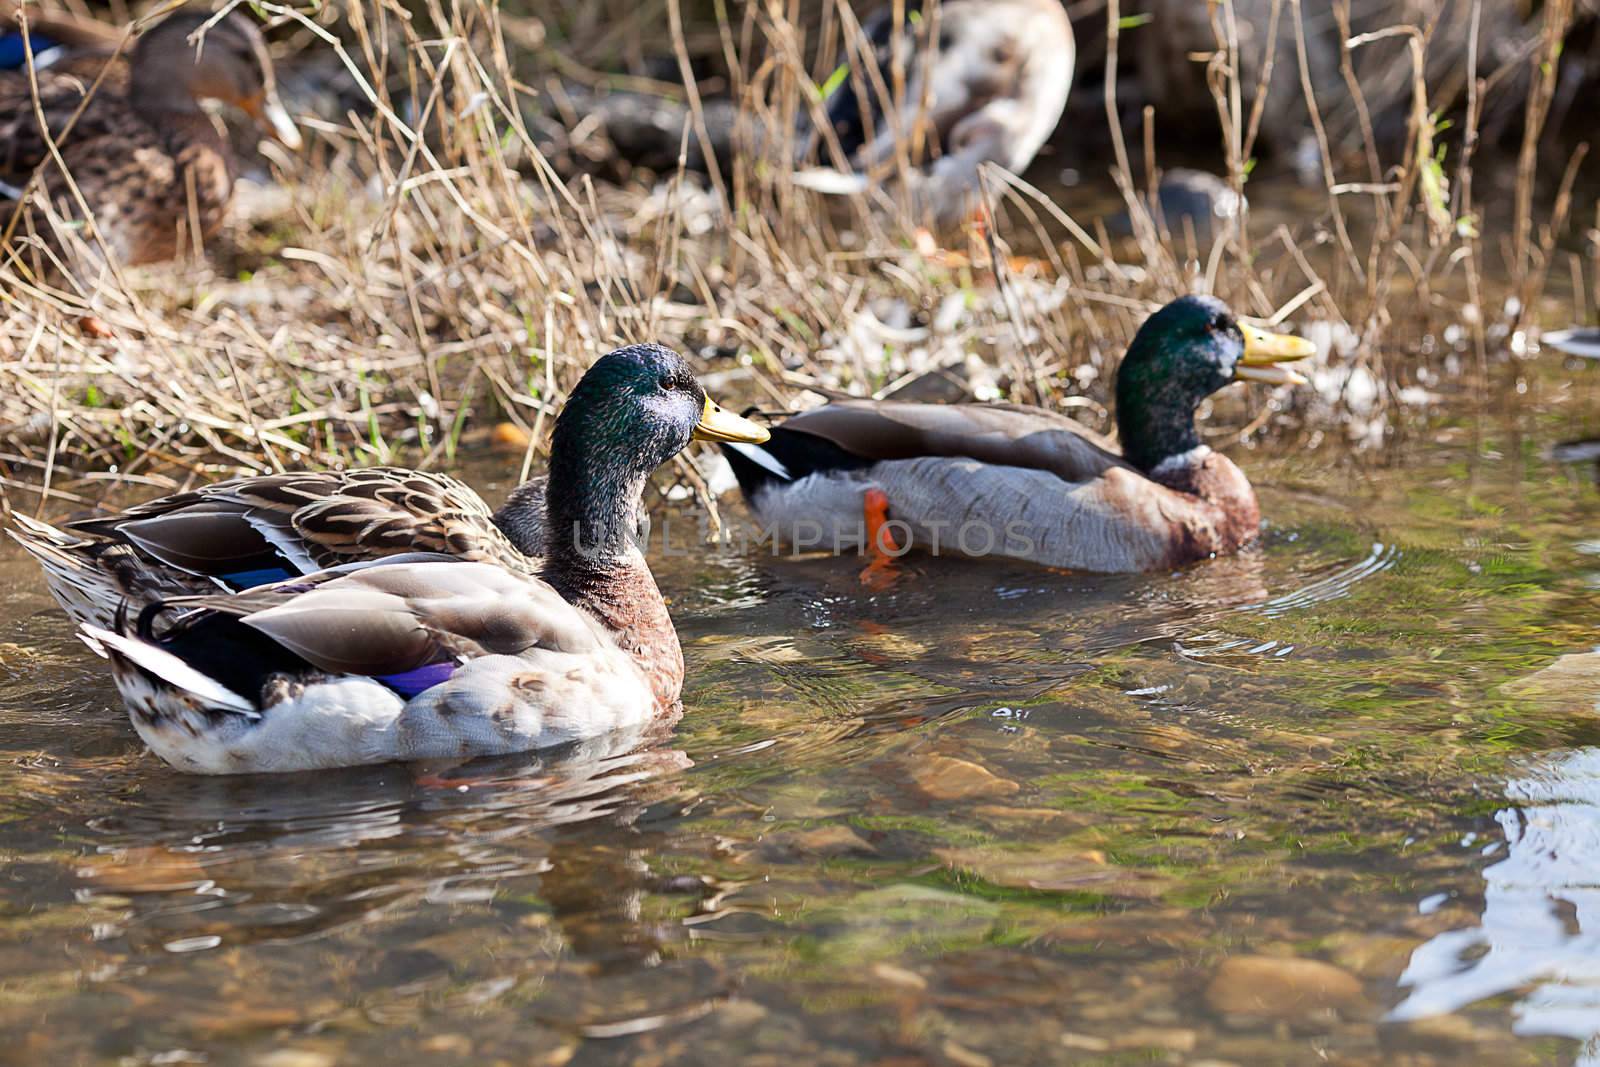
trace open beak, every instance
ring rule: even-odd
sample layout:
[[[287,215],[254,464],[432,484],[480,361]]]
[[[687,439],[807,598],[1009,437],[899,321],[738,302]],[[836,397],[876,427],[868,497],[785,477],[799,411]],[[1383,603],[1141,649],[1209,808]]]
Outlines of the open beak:
[[[298,150],[303,144],[301,135],[275,92],[271,89],[243,102],[242,108],[267,134],[291,150]]]
[[[727,412],[707,396],[701,418],[695,427],[692,436],[696,440],[758,444],[766,442],[771,437],[768,430],[740,416]]]
[[[1308,385],[1308,379],[1289,368],[1276,365],[1284,362],[1308,358],[1316,353],[1315,345],[1308,340],[1288,335],[1271,333],[1240,322],[1239,327],[1245,338],[1244,355],[1235,366],[1234,379],[1260,382],[1277,385],[1289,384]]]

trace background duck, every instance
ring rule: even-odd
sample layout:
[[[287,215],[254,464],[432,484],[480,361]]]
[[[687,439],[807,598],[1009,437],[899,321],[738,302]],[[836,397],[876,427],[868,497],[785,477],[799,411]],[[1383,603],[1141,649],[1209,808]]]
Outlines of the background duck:
[[[997,555],[1087,571],[1120,572],[1172,567],[1237,550],[1257,537],[1261,516],[1251,483],[1234,463],[1203,444],[1195,426],[1195,408],[1210,394],[1238,379],[1283,383],[1302,380],[1274,362],[1308,357],[1315,348],[1303,339],[1271,334],[1238,322],[1221,300],[1189,295],[1162,308],[1140,327],[1118,371],[1116,413],[1122,452],[1064,415],[1019,405],[938,405],[852,400],[833,403],[786,420],[765,446],[724,446],[746,498],[761,523],[797,548],[866,547],[891,553],[914,547],[946,554]]]
[[[155,601],[180,596],[241,590],[345,564],[419,551],[490,563],[518,573],[536,574],[544,551],[545,478],[537,478],[515,489],[495,512],[473,490],[452,477],[430,472],[381,467],[335,472],[304,472],[235,479],[142,503],[115,516],[78,520],[61,529],[17,514],[13,536],[43,567],[52,595],[77,622],[108,629],[124,604],[135,613]]]
[[[1565,329],[1544,332],[1540,338],[1540,343],[1563,353],[1589,359],[1600,359],[1600,327],[1573,326]]]
[[[1071,26],[1060,0],[950,0],[939,5],[937,18],[923,15],[920,1],[906,3],[907,18],[896,33],[892,5],[882,9],[861,27],[871,46],[873,70],[853,69],[827,101],[826,117],[853,173],[814,168],[796,173],[796,183],[828,193],[860,193],[896,173],[897,154],[909,152],[911,191],[915,213],[939,227],[951,227],[973,210],[981,165],[990,161],[1018,173],[1026,169],[1058,123],[1070,91],[1076,54]],[[897,48],[904,57],[907,82],[899,113],[885,114],[882,87],[892,85],[891,64]],[[827,138],[813,136],[813,145],[826,156]],[[938,156],[928,153],[936,142]]]
[[[27,12],[27,34],[23,33],[18,17],[19,5],[13,0],[0,0],[0,72],[26,70],[30,51],[35,70],[58,68],[63,64],[73,68],[81,59],[93,59],[103,64],[116,50],[123,37],[122,32],[109,26],[63,12],[40,9],[37,5],[30,5]]]
[[[253,589],[156,603],[141,612],[134,629],[84,627],[85,640],[107,656],[136,730],[157,753],[179,769],[203,773],[290,771],[396,760],[500,754],[572,742],[675,714],[684,673],[681,651],[671,619],[633,535],[648,475],[694,440],[761,442],[768,432],[712,404],[680,356],[657,346],[641,344],[602,356],[575,388],[554,429],[547,494],[547,555],[539,578],[492,563],[423,552],[352,564]]]
[[[231,150],[201,108],[201,101],[216,100],[239,108],[289,148],[299,147],[300,137],[277,96],[272,64],[260,32],[244,13],[232,12],[205,31],[202,46],[189,38],[216,16],[186,9],[164,20],[141,35],[126,65],[125,83],[119,68],[109,73],[61,143],[61,155],[89,206],[109,252],[124,264],[161,261],[217,233],[230,206],[235,169]],[[69,219],[80,215],[64,178],[51,160],[36,121],[28,78],[14,73],[0,76],[0,180],[16,197],[42,166],[44,196]],[[92,82],[47,70],[39,73],[40,104],[51,133],[59,138],[78,111]],[[194,219],[200,233],[186,233]]]

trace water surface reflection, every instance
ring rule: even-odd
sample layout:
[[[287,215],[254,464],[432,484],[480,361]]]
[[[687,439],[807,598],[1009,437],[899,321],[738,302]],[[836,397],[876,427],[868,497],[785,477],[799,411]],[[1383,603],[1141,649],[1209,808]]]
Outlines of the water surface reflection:
[[[1586,748],[1539,760],[1506,784],[1506,796],[1517,804],[1496,814],[1504,840],[1485,843],[1483,852],[1504,856],[1483,870],[1483,908],[1475,926],[1440,933],[1414,951],[1400,981],[1408,995],[1388,1016],[1402,1022],[1459,1011],[1503,995],[1513,995],[1514,1031],[1524,1035],[1569,1037],[1582,1043],[1581,1064],[1600,1064],[1600,748]]]

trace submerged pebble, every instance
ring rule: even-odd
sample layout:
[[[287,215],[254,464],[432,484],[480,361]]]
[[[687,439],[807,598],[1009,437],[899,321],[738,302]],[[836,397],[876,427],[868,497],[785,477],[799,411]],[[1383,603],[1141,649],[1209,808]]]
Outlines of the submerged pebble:
[[[1366,1007],[1360,980],[1341,968],[1318,960],[1288,957],[1256,956],[1235,956],[1223,961],[1213,976],[1206,990],[1206,1000],[1215,1011],[1230,1015],[1263,1016],[1289,1019],[1320,1013],[1348,1011]]]
[[[907,774],[918,791],[929,799],[950,801],[1007,796],[1017,793],[1021,788],[1017,783],[997,776],[980,765],[963,759],[933,755],[923,757],[908,769]]]

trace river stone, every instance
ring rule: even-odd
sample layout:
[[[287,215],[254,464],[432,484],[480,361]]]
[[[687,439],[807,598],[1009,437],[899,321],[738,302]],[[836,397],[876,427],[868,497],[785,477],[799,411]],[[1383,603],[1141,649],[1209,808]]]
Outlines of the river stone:
[[[1017,793],[1021,787],[1015,782],[998,777],[979,764],[963,759],[934,755],[920,757],[907,768],[907,774],[918,791],[931,800],[966,800],[1007,796]]]
[[[94,856],[74,872],[81,878],[93,882],[97,888],[113,892],[174,892],[199,887],[210,882],[206,871],[195,855],[160,845],[132,847],[113,854]]]
[[[927,980],[916,972],[885,962],[879,962],[872,965],[871,972],[874,977],[885,984],[911,990],[919,991],[927,989]]]
[[[992,824],[1016,824],[1026,827],[1047,827],[1058,832],[1064,827],[1078,827],[1090,825],[1096,820],[1091,816],[1052,808],[1012,807],[996,804],[984,804],[973,808],[973,814]]]
[[[1385,1049],[1414,1048],[1420,1050],[1442,1051],[1440,1046],[1456,1046],[1463,1050],[1472,1049],[1477,1052],[1475,1062],[1489,1062],[1491,1058],[1484,1052],[1504,1042],[1504,1032],[1480,1025],[1469,1018],[1454,1012],[1415,1019],[1385,1024],[1380,1031],[1382,1044]]]
[[[1261,1016],[1290,1019],[1308,1014],[1362,1008],[1365,1002],[1361,981],[1346,971],[1320,960],[1285,957],[1254,956],[1236,956],[1224,960],[1213,976],[1206,990],[1206,1000],[1214,1010],[1227,1014]]]
[[[1502,691],[1513,698],[1540,701],[1553,710],[1563,710],[1580,713],[1593,711],[1600,706],[1600,651],[1564,655],[1533,675],[1504,684]]]
[[[299,1049],[283,1048],[262,1055],[253,1060],[254,1067],[334,1067],[336,1060],[332,1055],[318,1051]]]
[[[977,846],[977,848],[936,849],[935,854],[950,868],[970,871],[984,881],[997,886],[1046,892],[1078,892],[1139,899],[1158,897],[1166,883],[1160,876],[1108,864],[1103,854],[1095,851],[1044,847],[1022,851]]]
[[[420,1043],[421,1050],[432,1055],[440,1055],[466,1057],[471,1055],[473,1048],[472,1040],[462,1034],[454,1033],[445,1033],[431,1036]]]
[[[849,855],[865,856],[875,854],[876,850],[848,826],[833,824],[808,830],[769,835],[762,843],[759,853],[764,860],[789,861],[805,858],[828,858]]]
[[[1364,978],[1393,982],[1404,971],[1419,942],[1415,939],[1382,935],[1371,935],[1343,932],[1326,939],[1325,945],[1334,963]]]
[[[1198,1036],[1195,1030],[1181,1027],[1135,1027],[1118,1035],[1109,1043],[1114,1051],[1127,1051],[1143,1049],[1154,1049],[1178,1053],[1192,1052],[1198,1043]]]
[[[748,1026],[764,1021],[769,1013],[767,1008],[756,1001],[742,998],[736,998],[723,1003],[716,1012],[716,1019],[725,1026]]]
[[[958,1067],[993,1067],[994,1062],[990,1057],[963,1046],[948,1038],[943,1044],[942,1051],[945,1058]]]

